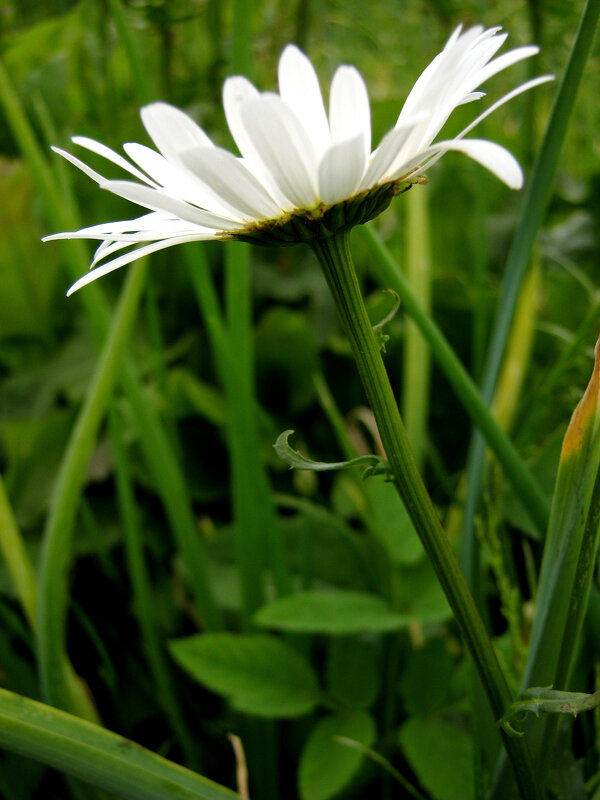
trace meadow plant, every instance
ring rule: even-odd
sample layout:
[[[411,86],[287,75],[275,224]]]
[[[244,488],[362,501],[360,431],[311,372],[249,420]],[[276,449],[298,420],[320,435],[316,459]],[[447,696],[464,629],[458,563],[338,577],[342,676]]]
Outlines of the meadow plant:
[[[222,798],[236,796],[223,783],[259,800],[297,796],[304,800],[381,795],[447,800],[600,796],[598,741],[591,714],[584,715],[585,754],[571,744],[565,718],[600,706],[583,644],[597,625],[595,570],[600,514],[600,354],[562,441],[552,493],[509,436],[530,358],[538,276],[533,250],[600,9],[598,0],[587,1],[517,221],[496,318],[485,335],[476,383],[432,317],[429,235],[437,220],[426,199],[442,156],[455,151],[477,163],[452,177],[452,187],[481,166],[513,191],[524,187],[523,170],[508,148],[470,132],[511,100],[553,79],[548,75],[529,77],[444,139],[441,131],[484,100],[487,81],[539,53],[530,44],[500,53],[508,35],[498,27],[458,26],[409,92],[393,127],[375,141],[367,85],[354,66],[335,70],[326,106],[313,64],[296,44],[285,46],[278,62],[278,92],[259,92],[243,74],[225,79],[222,98],[227,126],[240,155],[216,144],[189,114],[166,102],[153,102],[125,9],[115,0],[109,5],[142,105],[141,119],[156,149],[132,142],[122,146],[127,157],[94,139],[74,135],[72,142],[128,176],[111,179],[61,146],[52,148],[108,192],[145,209],[143,216],[80,227],[69,174],[48,163],[1,63],[0,97],[14,137],[34,172],[48,219],[60,230],[45,239],[100,240],[88,273],[79,276],[84,250],[64,250],[68,266],[101,351],[59,466],[46,514],[38,566],[35,571],[8,496],[0,484],[0,545],[36,649],[41,697],[0,689],[0,746],[64,772],[73,797]],[[106,418],[125,563],[145,671],[169,737],[169,761],[134,743],[101,726],[106,712],[78,663],[68,629],[76,528],[99,529],[82,490]],[[333,374],[320,369],[305,316],[271,310],[254,336],[252,324],[250,251],[262,253],[262,281],[268,283],[274,261],[313,253],[346,338],[336,342],[339,353],[352,356],[368,404],[345,417],[337,405],[348,406]],[[219,388],[170,363],[147,256],[178,245],[199,306]],[[217,532],[211,512],[198,516],[199,503],[209,506],[212,457],[206,447],[194,454],[208,471],[197,486],[187,481],[179,461],[192,445],[181,438],[175,417],[165,424],[147,384],[149,375],[164,398],[185,404],[216,428],[226,443],[232,519]],[[474,425],[465,485],[450,478],[428,429],[429,351]],[[255,356],[263,352],[288,376],[303,451],[292,448],[289,429],[277,436],[265,386],[254,387]],[[161,502],[178,558],[153,582],[145,528],[150,518],[137,500],[149,484]],[[343,459],[315,461],[301,414],[315,401]],[[247,72],[250,61],[250,10],[237,2],[233,16],[232,67]],[[383,240],[396,204],[409,206],[405,272]],[[373,309],[351,255],[351,238],[392,298]],[[406,314],[402,419],[390,378],[399,313]],[[133,356],[132,328],[145,295],[153,354],[140,365]],[[97,279],[127,265],[129,273],[112,318]],[[187,701],[209,709],[215,694],[225,699],[204,730],[219,744],[205,747]],[[19,796],[12,757],[0,764],[0,788],[10,800]],[[213,767],[212,758],[232,731],[236,770]],[[422,478],[452,485],[445,519]],[[218,3],[210,3],[217,69],[223,22]],[[600,315],[597,301],[573,339],[581,345]],[[93,633],[105,673],[114,672],[100,633]],[[283,463],[294,469],[297,494],[284,489]],[[52,136],[51,114],[41,104],[38,123]],[[317,487],[330,494],[339,516],[317,499]],[[477,235],[476,209],[460,225]],[[214,281],[212,265],[222,258],[224,272]],[[109,682],[119,698],[118,666]],[[262,446],[269,435],[276,447],[272,456]],[[451,198],[444,226],[454,223]],[[78,624],[94,632],[94,618]]]

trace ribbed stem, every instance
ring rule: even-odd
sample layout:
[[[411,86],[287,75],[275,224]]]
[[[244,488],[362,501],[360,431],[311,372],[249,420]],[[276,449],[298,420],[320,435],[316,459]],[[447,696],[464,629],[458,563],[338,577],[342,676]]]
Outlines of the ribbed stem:
[[[376,419],[379,431],[394,477],[394,483],[406,507],[447,598],[482,681],[496,719],[500,718],[513,700],[489,638],[448,539],[445,534],[417,468],[363,300],[349,249],[348,231],[326,239],[315,239],[311,244],[319,260],[343,323],[366,394]],[[504,736],[504,743],[512,763],[523,800],[539,800],[541,796],[535,780],[528,751],[522,739]]]

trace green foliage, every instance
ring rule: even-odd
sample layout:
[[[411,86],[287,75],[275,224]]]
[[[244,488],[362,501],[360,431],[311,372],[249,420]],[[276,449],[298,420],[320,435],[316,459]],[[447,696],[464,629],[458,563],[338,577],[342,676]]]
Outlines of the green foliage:
[[[364,712],[340,712],[324,718],[315,726],[306,743],[300,759],[299,776],[299,787],[302,800],[327,800],[340,792],[350,781],[360,766],[363,757],[360,752],[339,741],[337,737],[344,737],[355,741],[367,747],[371,746],[376,736],[375,724],[371,716]]]
[[[367,632],[387,632],[403,629],[411,619],[395,612],[380,598],[364,593],[338,589],[323,590],[299,593],[280,598],[265,606],[255,613],[254,620],[259,626],[282,631],[321,634],[346,635]]]
[[[349,637],[337,636],[330,642],[327,665],[327,689],[333,700],[351,709],[366,709],[371,707],[375,701],[380,690],[381,649],[378,641],[370,637]]]
[[[399,732],[399,741],[404,754],[420,781],[431,793],[436,800],[474,800],[474,778],[473,774],[474,754],[473,740],[465,730],[440,719],[413,717],[402,726]]]
[[[188,110],[220,146],[230,146],[219,97],[224,76],[244,70],[265,90],[275,86],[277,57],[284,43],[297,40],[312,57],[324,87],[339,63],[356,63],[371,94],[374,146],[392,125],[414,80],[458,23],[505,24],[513,47],[536,40],[542,48],[537,60],[494,77],[486,105],[529,74],[564,73],[583,3],[370,2],[276,3],[101,0],[7,1],[2,6],[0,84],[0,464],[5,495],[0,498],[0,685],[27,698],[43,697],[38,667],[62,670],[69,695],[103,724],[97,730],[47,708],[1,694],[0,796],[13,800],[92,800],[93,783],[119,797],[225,797],[229,792],[175,766],[179,762],[232,788],[245,769],[225,736],[240,735],[253,800],[413,796],[435,800],[479,800],[490,791],[493,762],[476,771],[486,740],[499,737],[494,719],[482,730],[481,705],[468,699],[468,663],[450,609],[403,504],[385,474],[362,479],[362,468],[330,473],[331,465],[385,466],[386,459],[319,266],[308,249],[192,245],[153,255],[140,304],[83,448],[77,448],[66,490],[59,480],[72,432],[102,368],[98,356],[129,267],[66,301],[64,291],[89,265],[91,250],[81,242],[41,244],[45,233],[132,215],[132,208],[95,187],[50,152],[50,143],[73,150],[71,135],[85,134],[119,149],[123,141],[148,141],[139,120],[138,106],[159,98]],[[497,463],[476,516],[494,520],[494,564],[485,550],[477,578],[478,603],[514,686],[555,686],[519,700],[510,712],[585,709],[598,691],[600,599],[593,580],[597,538],[597,437],[574,461],[558,460],[566,426],[591,373],[592,347],[600,319],[598,217],[600,183],[594,134],[600,127],[595,81],[600,62],[597,48],[590,57],[562,147],[556,181],[535,243],[541,286],[532,302],[533,342],[522,384],[511,396],[513,419],[508,433],[492,421],[477,391],[513,237],[523,202],[455,153],[430,169],[428,187],[396,200],[371,229],[353,233],[352,248],[372,323],[382,319],[391,302],[381,291],[391,287],[402,297],[397,315],[385,327],[385,361],[397,398],[402,398],[427,487],[456,551],[464,505],[468,434],[479,426]],[[593,713],[579,714],[573,745],[569,717],[542,714],[509,722],[544,753],[538,771],[555,766],[549,783],[558,796],[600,796],[598,726]],[[474,134],[506,144],[530,175],[557,87],[548,86],[508,104]],[[505,632],[504,587],[515,587],[512,625],[529,654],[527,671]],[[290,471],[272,447],[280,431],[294,428],[294,448],[280,445],[288,463],[311,472]],[[451,134],[473,118],[475,103],[456,110],[445,131]],[[48,525],[58,537],[53,560],[39,558]],[[420,328],[403,281],[425,309]],[[145,765],[133,780],[126,768],[139,757]],[[58,504],[66,514],[49,526],[48,513]],[[546,537],[543,523],[553,494],[552,521]],[[54,770],[90,782],[81,789]],[[39,589],[43,594],[42,632],[37,623]],[[428,282],[420,284],[422,260],[429,261]],[[505,800],[511,790],[500,782],[495,796]]]
[[[226,633],[215,633],[194,636],[172,641],[170,645],[171,651],[178,662],[199,682],[229,698],[234,708],[260,717],[294,717],[308,713],[319,703],[320,695],[317,678],[307,661],[289,645],[274,637],[263,635],[238,635]]]

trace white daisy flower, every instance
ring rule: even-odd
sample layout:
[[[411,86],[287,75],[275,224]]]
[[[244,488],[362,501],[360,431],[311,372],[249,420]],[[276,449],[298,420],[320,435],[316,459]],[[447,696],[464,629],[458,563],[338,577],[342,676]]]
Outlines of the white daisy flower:
[[[476,26],[464,31],[458,26],[445,46],[420,76],[405,102],[395,125],[372,152],[370,108],[367,87],[355,67],[340,65],[332,79],[327,112],[315,71],[307,57],[295,45],[285,47],[278,66],[279,93],[260,92],[245,78],[237,75],[224,81],[223,101],[227,124],[242,157],[216,146],[202,129],[185,113],[161,101],[141,108],[142,121],[159,152],[141,144],[128,143],[123,146],[130,161],[104,145],[86,137],[73,137],[72,142],[101,156],[128,173],[134,180],[109,180],[66,151],[52,148],[107,190],[151,211],[138,218],[95,225],[45,239],[86,238],[102,240],[88,272],[71,287],[68,294],[137,258],[179,243],[216,239],[249,239],[267,243],[288,244],[332,235],[338,231],[369,220],[386,208],[394,195],[425,179],[422,173],[449,150],[458,151],[476,160],[513,189],[521,188],[524,176],[516,160],[504,147],[486,140],[464,138],[476,124],[513,97],[553,78],[542,75],[519,86],[494,103],[453,139],[434,142],[455,107],[484,97],[477,89],[493,75],[539,51],[536,46],[520,47],[493,58],[508,36],[499,29]]]

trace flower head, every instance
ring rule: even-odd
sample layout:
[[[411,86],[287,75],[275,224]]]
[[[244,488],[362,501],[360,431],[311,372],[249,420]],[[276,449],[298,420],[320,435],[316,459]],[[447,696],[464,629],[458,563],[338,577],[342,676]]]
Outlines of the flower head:
[[[464,138],[476,124],[505,102],[552,77],[542,76],[520,85],[493,104],[453,139],[434,141],[455,107],[484,97],[477,89],[491,76],[539,51],[535,46],[524,46],[494,57],[508,35],[498,29],[475,26],[465,31],[457,27],[445,46],[420,76],[405,102],[396,123],[372,152],[370,109],[367,89],[359,72],[352,66],[340,66],[332,79],[327,113],[314,67],[295,45],[285,47],[278,65],[279,93],[259,92],[244,76],[229,77],[224,83],[223,100],[228,126],[242,157],[216,146],[192,119],[177,108],[158,101],[141,109],[142,120],[158,151],[134,142],[123,145],[129,161],[103,144],[84,137],[73,137],[73,142],[101,156],[127,172],[136,180],[109,180],[66,151],[53,148],[104,188],[151,211],[139,218],[90,226],[74,232],[56,234],[45,238],[86,238],[102,240],[88,273],[73,285],[68,293],[144,255],[179,243],[213,239],[255,239],[265,243],[288,244],[330,234],[372,218],[387,206],[394,195],[423,179],[423,172],[449,150],[460,151],[483,165],[513,189],[522,187],[522,171],[513,156],[500,145],[486,140]]]

